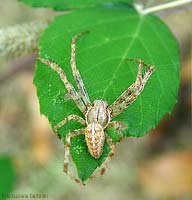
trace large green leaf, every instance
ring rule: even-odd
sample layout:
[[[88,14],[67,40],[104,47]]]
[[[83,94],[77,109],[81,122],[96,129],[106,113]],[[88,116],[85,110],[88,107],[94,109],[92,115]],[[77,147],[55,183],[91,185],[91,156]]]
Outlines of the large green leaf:
[[[79,1],[75,0],[18,0],[34,7],[47,7],[52,8],[56,10],[64,10],[72,8],[80,8],[93,7],[97,5],[102,5],[100,4],[109,5],[110,7],[110,3],[114,3],[118,2],[125,3],[130,3],[133,1],[131,0],[77,0]]]
[[[15,180],[15,172],[13,166],[12,160],[8,157],[6,156],[2,156],[4,157],[0,157],[0,199],[3,200],[8,198],[8,195],[13,189],[14,184]]]
[[[89,9],[74,12],[69,15],[59,16],[53,21],[41,37],[39,45],[40,53],[40,57],[46,58],[59,64],[65,71],[70,81],[75,87],[75,84],[70,67],[70,48],[71,38],[75,35],[83,31],[89,30],[91,32],[78,40],[76,55],[77,65],[92,102],[96,99],[104,99],[110,104],[130,85],[135,81],[137,70],[136,64],[129,63],[124,59],[129,58],[141,58],[147,63],[155,65],[156,70],[147,84],[143,92],[133,104],[118,116],[114,120],[125,122],[129,128],[124,131],[124,135],[139,137],[145,135],[150,129],[155,127],[166,113],[170,112],[176,102],[179,83],[179,64],[178,45],[176,40],[166,25],[158,18],[152,15],[141,16],[134,9],[117,9],[98,8],[93,10]],[[53,126],[72,113],[83,116],[72,100],[64,101],[64,97],[66,90],[57,73],[52,70],[47,66],[38,61],[36,69],[34,82],[37,88],[37,93],[39,98],[41,113],[47,116],[53,128]],[[80,136],[72,139],[71,155],[77,167],[79,176],[82,180],[86,180],[93,172],[105,159],[109,151],[109,146],[105,144],[104,152],[101,158],[97,160],[91,157],[86,147],[84,136]],[[70,122],[59,130],[60,135],[63,139],[68,132],[81,127],[77,122]]]

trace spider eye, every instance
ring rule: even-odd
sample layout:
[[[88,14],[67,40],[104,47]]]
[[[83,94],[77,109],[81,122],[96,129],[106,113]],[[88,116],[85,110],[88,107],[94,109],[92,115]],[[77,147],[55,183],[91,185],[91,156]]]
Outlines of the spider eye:
[[[90,132],[92,130],[91,126],[88,126],[86,129],[86,131]]]
[[[95,126],[95,130],[98,131],[102,131],[102,127],[98,124]]]

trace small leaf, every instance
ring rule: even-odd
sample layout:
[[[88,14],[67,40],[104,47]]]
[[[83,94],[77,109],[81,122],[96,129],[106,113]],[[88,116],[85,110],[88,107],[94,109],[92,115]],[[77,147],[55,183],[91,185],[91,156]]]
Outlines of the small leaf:
[[[45,7],[52,8],[56,10],[63,10],[77,8],[82,8],[93,7],[97,5],[111,5],[111,3],[119,3],[117,2],[126,3],[130,3],[133,1],[131,0],[95,0],[78,0],[78,2],[73,0],[17,0],[23,2],[25,2],[24,3],[32,6],[33,7]]]
[[[10,158],[6,156],[2,156],[4,157],[0,157],[0,199],[5,200],[3,199],[7,199],[7,195],[13,190],[13,186],[15,181],[15,172],[13,168],[13,164]]]
[[[68,15],[56,17],[41,37],[39,45],[40,51],[40,57],[46,58],[59,64],[66,73],[70,82],[76,87],[70,66],[71,37],[79,33],[89,29],[90,33],[80,38],[77,43],[76,56],[77,66],[80,72],[92,102],[96,99],[101,99],[107,101],[109,105],[114,102],[117,97],[135,81],[137,73],[137,64],[127,62],[125,58],[139,58],[149,64],[153,64],[156,69],[142,93],[133,104],[113,120],[124,122],[129,127],[123,130],[124,136],[132,136],[139,137],[145,135],[150,129],[155,127],[166,113],[170,112],[176,102],[179,83],[179,62],[178,45],[176,40],[166,25],[158,18],[152,15],[141,16],[134,9],[118,8],[96,8],[92,9],[79,10]],[[83,117],[82,113],[78,109],[72,100],[64,101],[64,97],[67,92],[57,73],[45,65],[38,61],[36,69],[34,82],[37,88],[37,93],[39,98],[41,113],[47,116],[53,127],[67,116],[71,114],[76,114]],[[85,141],[84,136],[79,136],[72,139],[72,146],[71,151],[72,157],[77,167],[79,176],[84,182],[105,159],[109,151],[109,146],[105,144],[103,155],[99,160],[94,159],[89,153]],[[64,139],[67,133],[82,126],[73,121],[66,124],[59,131],[60,136]],[[108,131],[110,136],[117,142],[118,138]]]

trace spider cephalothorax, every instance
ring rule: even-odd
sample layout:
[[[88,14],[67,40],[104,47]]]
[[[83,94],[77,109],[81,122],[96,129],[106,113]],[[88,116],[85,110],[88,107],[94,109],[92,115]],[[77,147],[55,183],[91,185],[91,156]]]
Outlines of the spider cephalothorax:
[[[80,74],[76,67],[75,56],[75,48],[77,39],[86,32],[84,32],[77,35],[72,38],[71,51],[71,58],[70,62],[72,70],[73,75],[75,79],[79,92],[75,89],[73,85],[69,82],[65,73],[60,66],[49,60],[43,58],[39,58],[40,61],[51,68],[53,70],[59,75],[61,80],[64,84],[68,92],[65,97],[67,99],[72,99],[77,106],[84,115],[84,119],[78,115],[72,114],[70,115],[54,126],[54,131],[58,136],[58,129],[71,120],[75,120],[85,126],[85,128],[78,129],[71,132],[66,135],[66,139],[64,161],[64,172],[77,182],[82,183],[79,179],[75,178],[69,171],[68,168],[70,144],[70,139],[78,135],[83,134],[85,135],[86,143],[88,147],[90,154],[97,160],[102,154],[104,141],[106,140],[110,147],[110,152],[97,173],[90,177],[95,177],[99,175],[103,175],[105,171],[107,164],[115,153],[116,148],[115,144],[105,131],[106,128],[114,127],[121,138],[123,137],[121,130],[126,127],[124,123],[116,121],[113,121],[113,118],[118,115],[122,112],[131,104],[132,104],[143,90],[145,85],[150,77],[154,70],[154,66],[145,64],[142,60],[136,59],[127,59],[130,61],[134,61],[138,63],[138,71],[136,81],[130,86],[110,105],[106,102],[102,100],[95,100],[92,105]],[[143,66],[147,67],[144,73],[142,72]]]
[[[110,121],[111,117],[110,108],[109,110],[108,106],[107,102],[100,100],[95,100],[93,104],[88,109],[85,115],[85,118],[87,127],[85,130],[85,135],[86,143],[88,147],[90,153],[94,158],[98,159],[101,155],[103,150],[103,145],[105,140],[104,127],[105,129]]]

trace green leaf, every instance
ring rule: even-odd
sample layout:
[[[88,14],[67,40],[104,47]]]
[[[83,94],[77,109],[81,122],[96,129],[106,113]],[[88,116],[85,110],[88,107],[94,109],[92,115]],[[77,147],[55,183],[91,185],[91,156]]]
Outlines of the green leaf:
[[[13,186],[15,181],[15,172],[13,166],[12,160],[8,157],[4,156],[5,157],[0,157],[0,199],[2,200],[7,199],[7,195],[13,190]]]
[[[83,31],[89,30],[90,33],[80,38],[77,44],[76,56],[77,66],[80,72],[92,102],[96,99],[101,99],[107,101],[109,105],[126,89],[135,81],[137,72],[137,64],[126,62],[126,58],[142,58],[146,63],[155,65],[156,70],[146,85],[144,90],[134,103],[113,120],[124,122],[129,127],[123,131],[125,136],[130,136],[139,137],[145,135],[150,129],[155,127],[166,113],[170,112],[176,102],[179,83],[179,62],[178,45],[176,40],[166,25],[158,18],[152,15],[141,16],[134,9],[104,8],[98,8],[96,9],[86,9],[66,15],[56,17],[41,37],[39,45],[40,53],[40,57],[46,58],[59,64],[65,71],[70,82],[76,87],[72,74],[70,66],[71,37]],[[41,113],[47,116],[53,127],[67,116],[71,114],[76,114],[83,117],[82,113],[78,109],[72,100],[64,101],[64,96],[67,92],[57,73],[45,65],[38,61],[36,69],[34,82],[37,88],[37,93],[39,98]],[[105,159],[109,151],[109,146],[105,144],[104,152],[101,158],[97,160],[91,157],[86,147],[84,136],[79,136],[72,139],[71,155],[77,167],[79,176],[82,180],[86,180]],[[64,139],[67,133],[82,126],[73,121],[68,123],[59,130],[60,137]],[[119,139],[109,132],[111,137],[116,141]]]
[[[131,0],[78,0],[78,2],[75,0],[17,0],[23,2],[25,2],[24,3],[32,6],[33,7],[45,7],[52,8],[56,10],[63,10],[76,8],[80,8],[95,7],[93,6],[104,4],[102,5],[110,6],[112,2],[113,3],[119,3],[117,2],[126,3],[130,3],[133,1]]]

